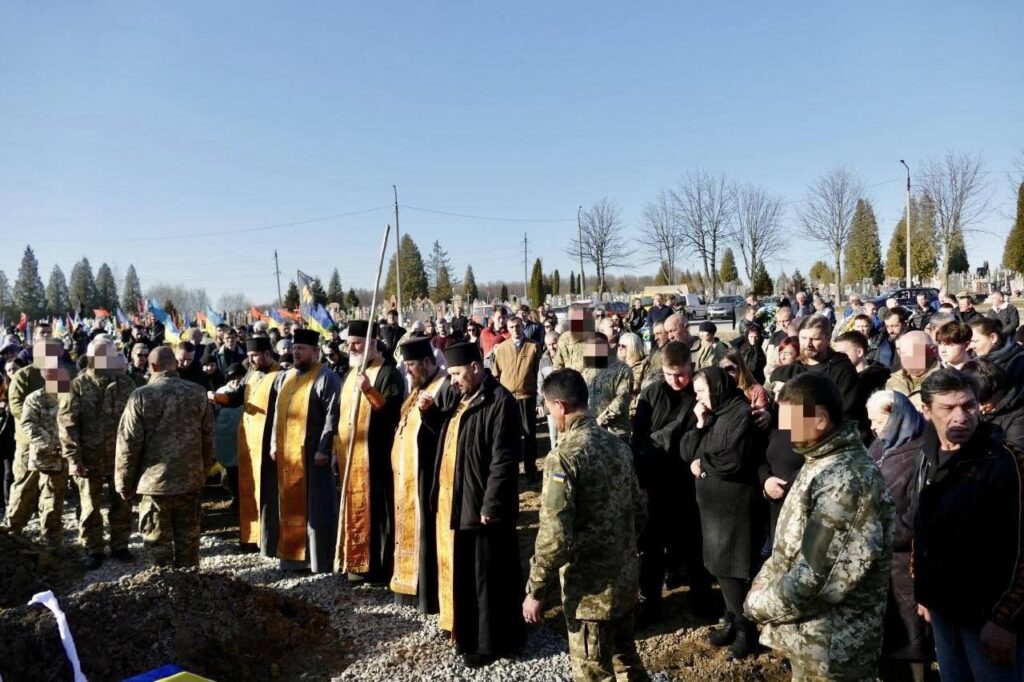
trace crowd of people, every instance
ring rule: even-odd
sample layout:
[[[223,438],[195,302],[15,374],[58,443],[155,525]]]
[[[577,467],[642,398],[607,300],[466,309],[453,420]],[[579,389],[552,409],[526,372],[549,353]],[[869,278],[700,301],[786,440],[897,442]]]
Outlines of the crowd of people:
[[[756,296],[748,294],[734,340],[721,341],[715,323],[702,322],[694,339],[686,315],[657,298],[649,311],[637,299],[623,316],[575,303],[560,320],[548,307],[495,308],[489,320],[470,320],[461,312],[403,327],[396,310],[377,321],[356,320],[321,333],[298,326],[220,326],[212,339],[196,327],[166,346],[158,324],[77,332],[58,340],[46,324],[35,325],[30,348],[11,335],[0,344],[5,369],[0,424],[7,527],[19,533],[37,512],[43,542],[60,545],[66,491],[77,491],[80,536],[91,570],[107,559],[135,562],[127,544],[136,518],[152,563],[179,567],[198,566],[202,486],[218,465],[238,507],[240,543],[280,562],[280,569],[343,573],[349,581],[387,584],[400,602],[438,616],[468,666],[478,667],[522,648],[527,624],[541,622],[559,589],[575,679],[647,679],[634,642],[634,626],[662,620],[665,591],[687,584],[688,609],[713,622],[709,643],[742,660],[766,644],[790,661],[795,679],[925,680],[936,660],[944,680],[1020,680],[1024,674],[1024,651],[1019,640],[1024,606],[1024,351],[1017,310],[997,291],[983,316],[967,291],[905,308],[891,300],[882,309],[853,295],[842,314],[820,297],[799,292],[766,315]],[[520,465],[526,486],[542,480],[540,524],[527,575],[522,574],[518,540]],[[546,422],[552,451],[538,461],[537,425]]]

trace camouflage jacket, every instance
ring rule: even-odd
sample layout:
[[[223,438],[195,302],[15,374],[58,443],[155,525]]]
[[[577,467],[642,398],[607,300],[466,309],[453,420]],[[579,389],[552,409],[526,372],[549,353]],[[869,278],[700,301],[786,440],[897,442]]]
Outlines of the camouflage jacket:
[[[147,495],[173,495],[199,491],[204,483],[206,470],[213,464],[214,416],[205,391],[197,385],[168,372],[154,374],[146,386],[136,389],[129,398],[118,428],[114,475],[116,492],[134,491]]]
[[[630,410],[634,381],[632,368],[615,358],[606,368],[599,370],[590,387],[589,396],[589,408],[597,423],[621,438],[628,439],[631,433]]]
[[[8,401],[10,410],[15,420],[15,436],[17,445],[19,449],[28,445],[28,439],[21,425],[22,409],[29,394],[44,387],[44,382],[40,369],[30,365],[19,369],[13,376],[8,391]]]
[[[628,613],[636,603],[639,586],[639,560],[637,542],[646,517],[646,504],[634,471],[631,451],[625,443],[597,425],[590,415],[580,415],[569,422],[564,433],[560,434],[556,449],[546,458],[539,529],[530,568],[527,592],[538,598],[543,597],[545,587],[553,583],[556,575],[560,577],[565,614],[581,620],[611,620]]]
[[[585,357],[586,341],[581,337],[575,339],[571,333],[567,332],[559,337],[552,354],[552,366],[556,369],[574,369],[582,375],[588,386],[591,384],[596,374],[596,369],[586,366]]]
[[[919,377],[915,377],[909,374],[905,369],[901,369],[891,375],[886,383],[885,388],[891,390],[901,393],[907,396],[916,409],[920,411],[922,408],[921,387],[925,379],[940,368],[939,362],[935,362],[931,368],[929,368],[925,374]]]
[[[104,477],[113,476],[118,424],[131,394],[137,385],[124,373],[107,376],[99,376],[91,369],[80,374],[71,381],[69,395],[62,401],[58,419],[63,454],[70,465],[82,464],[91,476]]]
[[[863,447],[856,424],[848,421],[836,434],[806,449],[796,449],[807,460],[794,481],[781,510],[772,554],[760,571],[744,606],[749,617],[764,625],[761,642],[797,660],[803,659],[817,667],[827,661],[829,679],[874,679],[880,653],[892,555],[894,504],[880,470]]]
[[[28,457],[28,468],[35,471],[52,472],[60,471],[63,467],[57,421],[59,402],[57,395],[48,393],[43,389],[39,389],[28,395],[23,405],[21,423],[27,441]]]

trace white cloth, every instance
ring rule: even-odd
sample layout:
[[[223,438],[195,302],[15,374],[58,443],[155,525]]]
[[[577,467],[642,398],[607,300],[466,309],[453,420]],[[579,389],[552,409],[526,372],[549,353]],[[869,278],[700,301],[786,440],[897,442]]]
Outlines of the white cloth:
[[[82,671],[73,638],[65,615],[52,591],[46,591],[34,595],[27,605],[42,604],[53,613],[56,619],[62,644],[73,669],[74,677],[74,682],[89,682]]]

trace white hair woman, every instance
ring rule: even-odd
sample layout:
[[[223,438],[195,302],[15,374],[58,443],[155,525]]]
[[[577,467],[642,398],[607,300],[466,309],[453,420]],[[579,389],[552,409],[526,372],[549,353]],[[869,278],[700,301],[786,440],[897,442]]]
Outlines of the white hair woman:
[[[643,340],[639,335],[629,332],[622,332],[618,339],[617,350],[618,358],[630,367],[633,373],[634,380],[633,393],[630,410],[632,415],[635,409],[649,361],[645,351]]]

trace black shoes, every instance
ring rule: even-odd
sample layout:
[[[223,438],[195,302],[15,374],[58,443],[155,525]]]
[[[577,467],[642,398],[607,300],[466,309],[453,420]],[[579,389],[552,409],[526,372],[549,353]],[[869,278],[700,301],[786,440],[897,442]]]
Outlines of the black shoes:
[[[756,627],[752,623],[746,622],[742,622],[736,629],[735,638],[728,650],[726,655],[729,660],[741,660],[750,656],[756,653],[758,636]]]
[[[101,552],[100,554],[92,554],[88,555],[85,565],[87,571],[92,571],[101,567],[105,558]]]
[[[469,653],[463,654],[462,659],[465,666],[472,669],[480,668],[488,665],[495,661],[496,657],[492,655],[485,654],[478,652],[473,652]]]
[[[737,636],[737,629],[735,621],[730,614],[727,614],[722,625],[712,630],[708,636],[708,641],[712,646],[719,647],[727,646],[733,643]]]
[[[120,562],[127,563],[132,563],[135,559],[135,556],[126,548],[111,551],[111,558]]]

